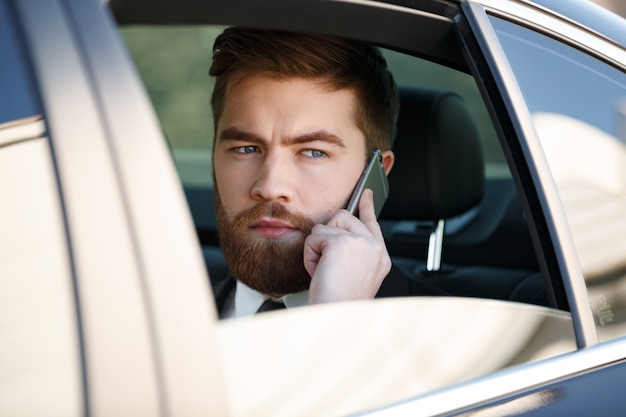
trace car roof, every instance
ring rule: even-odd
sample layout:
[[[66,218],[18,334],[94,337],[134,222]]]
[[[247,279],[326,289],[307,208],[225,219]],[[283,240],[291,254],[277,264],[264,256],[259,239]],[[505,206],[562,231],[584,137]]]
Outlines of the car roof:
[[[497,8],[506,10],[508,5],[523,4],[539,9],[549,14],[591,31],[603,37],[624,48],[626,44],[626,20],[618,15],[599,5],[588,0],[471,0],[478,3],[487,4],[497,4]],[[221,3],[217,1],[197,0],[155,0],[151,1],[141,0],[109,0],[109,4],[118,22],[130,24],[137,23],[199,23],[205,20],[210,13],[211,7]],[[440,0],[421,0],[417,2],[413,0],[376,0],[373,2],[384,3],[412,8],[420,7],[439,9],[445,8],[445,3]],[[469,0],[449,0],[461,4]],[[284,1],[277,1],[275,7],[279,7]]]

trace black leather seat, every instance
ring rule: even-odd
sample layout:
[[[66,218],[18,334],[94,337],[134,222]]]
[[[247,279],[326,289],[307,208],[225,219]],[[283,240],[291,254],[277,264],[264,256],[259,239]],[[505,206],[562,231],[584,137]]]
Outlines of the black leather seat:
[[[431,224],[432,228],[429,236],[428,253],[416,254],[414,258],[392,256],[394,264],[416,280],[434,285],[451,295],[502,299],[544,305],[548,304],[543,277],[540,272],[487,266],[442,264],[442,252],[445,248],[444,231],[446,221],[461,215],[468,217],[467,224],[471,223],[471,217],[466,214],[480,203],[485,189],[484,161],[481,141],[477,127],[463,99],[455,93],[411,87],[400,87],[400,112],[396,136],[393,147],[396,161],[389,176],[390,195],[380,217],[381,221],[409,221]],[[481,216],[476,210],[474,216]]]
[[[452,218],[465,212],[477,204],[482,197],[484,186],[484,167],[482,145],[477,128],[462,98],[454,93],[408,87],[400,87],[400,111],[393,148],[396,160],[389,177],[391,193],[381,214],[381,218],[399,220],[428,220]]]

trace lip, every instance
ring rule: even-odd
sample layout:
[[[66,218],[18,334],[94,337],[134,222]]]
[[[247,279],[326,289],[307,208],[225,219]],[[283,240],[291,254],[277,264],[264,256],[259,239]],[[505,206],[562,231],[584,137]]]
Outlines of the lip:
[[[273,238],[275,239],[287,237],[295,233],[300,233],[299,229],[284,221],[273,219],[262,219],[253,223],[250,228],[253,232],[265,238]]]

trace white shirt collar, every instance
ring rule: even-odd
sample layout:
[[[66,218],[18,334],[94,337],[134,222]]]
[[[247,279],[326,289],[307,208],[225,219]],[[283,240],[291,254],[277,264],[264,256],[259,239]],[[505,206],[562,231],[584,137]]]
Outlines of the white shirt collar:
[[[265,300],[269,297],[251,288],[237,280],[236,284],[232,310],[225,316],[229,318],[236,318],[250,316],[254,315]],[[308,305],[308,290],[297,293],[288,294],[280,298],[287,308],[293,308]]]

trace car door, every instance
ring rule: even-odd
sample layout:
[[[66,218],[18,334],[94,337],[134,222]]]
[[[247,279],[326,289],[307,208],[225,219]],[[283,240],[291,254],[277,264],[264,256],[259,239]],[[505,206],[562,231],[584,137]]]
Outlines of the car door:
[[[495,363],[526,345],[520,322],[513,326],[511,320],[528,318],[532,310],[516,304],[503,305],[471,300],[407,300],[369,305],[345,305],[303,310],[245,321],[220,323],[218,340],[227,387],[236,415],[252,415],[256,412],[298,414],[346,413],[382,405],[459,382],[465,378],[488,374],[499,368],[477,358],[485,348]],[[129,3],[114,2],[113,7],[122,29],[156,105],[179,164],[191,159],[210,185],[210,140],[193,130],[183,131],[197,117],[205,123],[211,118],[202,109],[202,91],[210,81],[203,78],[206,68],[195,68],[203,63],[197,55],[210,55],[210,37],[220,32],[220,26],[234,24],[328,33],[369,41],[395,50],[408,59],[421,57],[434,67],[432,78],[439,81],[442,87],[453,88],[445,76],[446,72],[473,72],[473,76],[459,77],[459,84],[470,84],[494,77],[484,67],[485,57],[472,55],[478,46],[457,3],[425,2],[415,9],[382,3],[324,2],[309,1],[296,4],[279,2],[273,3],[219,2],[194,4],[193,13],[172,3],[143,14]],[[550,236],[546,231],[543,210],[530,217],[537,223],[532,225],[537,245],[548,242],[541,254],[541,261],[557,294],[554,306],[566,311],[569,307]],[[510,129],[512,115],[503,110],[491,114],[497,130]],[[182,69],[175,93],[165,92],[166,71]],[[495,395],[493,388],[510,389],[509,382],[499,387],[495,383],[480,396],[458,397],[470,403]],[[180,60],[182,47],[192,43],[198,44],[193,61]],[[555,310],[540,310],[557,318],[571,331],[568,313]],[[480,85],[484,97],[495,101],[502,94],[492,86]],[[460,316],[470,324],[463,327],[474,344],[472,348],[461,342]],[[457,401],[442,400],[439,404],[439,412],[461,407]],[[533,186],[526,189],[525,199],[539,201]],[[184,182],[194,177],[192,170],[180,169]],[[146,39],[155,57],[140,49]],[[199,95],[201,100],[186,113],[187,101],[196,100]],[[204,181],[193,183],[194,191],[203,192]],[[198,212],[206,218],[211,205],[205,204]],[[506,175],[506,164],[498,164],[498,175]],[[201,236],[207,220],[195,223]],[[569,350],[571,346],[566,343],[551,355]],[[431,356],[433,346],[448,354]],[[485,314],[473,320],[470,312],[481,311]],[[311,16],[333,16],[324,22]],[[498,349],[494,348],[495,340],[505,340]],[[485,112],[484,118],[493,130],[489,114]],[[377,22],[377,31],[370,30],[371,21]],[[412,73],[407,79],[424,78]],[[414,410],[427,403],[417,401]],[[190,87],[197,79],[201,82],[196,88]],[[404,338],[404,325],[411,329]],[[203,126],[204,135],[210,135],[210,130]],[[499,146],[496,132],[493,146]],[[571,342],[569,332],[563,340]],[[216,245],[208,239],[203,244]],[[468,388],[475,395],[478,388]],[[476,59],[474,67],[467,62]],[[409,67],[406,72],[418,72]],[[479,93],[473,99],[482,100]],[[377,323],[362,327],[362,323]],[[395,355],[399,351],[412,353]]]
[[[3,91],[0,147],[3,197],[11,204],[3,204],[1,241],[2,317],[2,415],[143,415],[176,414],[187,415],[188,411],[224,414],[220,385],[211,385],[220,379],[215,363],[215,345],[211,341],[214,316],[206,276],[184,198],[165,145],[149,105],[122,48],[105,6],[96,1],[1,1],[3,56],[8,56],[9,70],[2,73]]]
[[[584,39],[585,34],[571,27],[559,28],[555,22],[535,29],[522,24],[508,24],[503,18],[490,15],[489,19],[494,28],[529,111],[533,129],[529,136],[536,135],[540,146],[534,160],[540,160],[544,157],[550,172],[541,183],[554,182],[562,211],[555,205],[553,216],[564,230],[561,247],[573,246],[573,252],[565,257],[570,282],[585,282],[589,294],[581,291],[580,310],[587,310],[590,305],[601,341],[624,335],[619,312],[625,295],[622,290],[623,268],[626,252],[622,242],[622,220],[625,208],[623,163],[624,145],[624,98],[626,94],[626,76],[624,72],[624,39],[604,40]],[[561,38],[545,35],[546,31],[557,32],[562,32]],[[541,66],[529,65],[529,61],[543,62]]]
[[[466,6],[467,11],[474,8],[475,28],[484,45],[492,70],[503,92],[506,106],[513,118],[518,135],[525,135],[518,148],[526,155],[537,192],[545,194],[540,199],[545,217],[555,242],[559,266],[568,290],[572,310],[578,312],[579,345],[584,346],[597,341],[593,313],[596,323],[603,328],[610,323],[616,324],[609,304],[618,305],[622,303],[606,293],[589,296],[584,287],[592,289],[592,282],[618,280],[625,253],[617,234],[620,228],[623,174],[620,170],[623,141],[621,129],[625,80],[623,62],[624,50],[620,40],[586,38],[584,30],[553,20],[545,14],[535,14],[528,8],[511,8],[506,14],[494,12],[493,3],[486,2],[486,12],[478,6]],[[612,291],[613,297],[622,298],[619,291]],[[511,15],[518,15],[517,22],[511,22]]]
[[[83,410],[81,395],[81,360],[70,265],[52,155],[45,124],[42,118],[43,108],[23,40],[9,5],[3,1],[0,6],[0,54],[3,58],[0,73],[0,192],[2,202],[0,213],[0,378],[0,408],[3,414],[19,415],[51,412],[56,415],[79,416]]]
[[[601,11],[584,4],[559,11],[573,16],[587,13],[587,26],[572,25],[538,7],[503,2],[481,1],[462,4],[490,73],[483,73],[484,88],[493,106],[492,111],[503,126],[505,151],[525,197],[529,216],[533,217],[536,229],[546,228],[547,235],[538,237],[538,247],[544,247],[543,266],[560,278],[566,287],[580,349],[575,353],[500,374],[416,400],[413,408],[407,405],[395,407],[396,416],[429,409],[428,413],[452,415],[527,415],[540,416],[602,412],[618,416],[625,403],[615,384],[624,374],[624,332],[619,311],[624,301],[622,263],[625,256],[621,228],[625,208],[623,186],[623,102],[626,91],[625,55],[623,31],[611,30],[625,25],[616,16],[606,20],[604,37],[594,33]],[[463,396],[474,397],[480,405],[467,407],[458,402],[459,410],[445,412],[438,404]],[[554,252],[557,265],[550,266],[550,252]],[[540,2],[547,7],[552,2]]]

